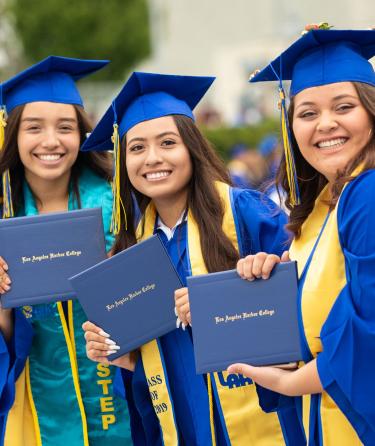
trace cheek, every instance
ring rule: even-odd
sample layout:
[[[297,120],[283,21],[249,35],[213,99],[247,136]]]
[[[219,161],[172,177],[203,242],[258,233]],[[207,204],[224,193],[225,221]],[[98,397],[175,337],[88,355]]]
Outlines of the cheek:
[[[129,180],[133,185],[135,180],[136,181],[137,162],[131,155],[127,155],[126,160],[126,167],[127,173]]]

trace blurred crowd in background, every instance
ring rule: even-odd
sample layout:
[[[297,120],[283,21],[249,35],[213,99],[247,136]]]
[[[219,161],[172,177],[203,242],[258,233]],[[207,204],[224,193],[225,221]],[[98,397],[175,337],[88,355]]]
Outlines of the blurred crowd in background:
[[[247,79],[253,70],[262,66],[297,37],[306,23],[326,21],[340,28],[365,28],[375,23],[373,0],[341,0],[305,2],[280,0],[259,3],[254,0],[235,0],[228,2],[213,0],[65,0],[49,0],[45,2],[31,2],[27,0],[0,0],[0,82],[17,72],[49,55],[96,59],[111,59],[111,64],[91,80],[80,84],[86,107],[95,122],[108,106],[109,98],[113,97],[133,70],[190,75],[216,75],[217,79],[212,89],[197,108],[197,120],[204,133],[228,164],[234,183],[239,186],[265,189],[274,198],[275,191],[271,184],[281,156],[277,102],[274,95],[275,85],[250,86]]]

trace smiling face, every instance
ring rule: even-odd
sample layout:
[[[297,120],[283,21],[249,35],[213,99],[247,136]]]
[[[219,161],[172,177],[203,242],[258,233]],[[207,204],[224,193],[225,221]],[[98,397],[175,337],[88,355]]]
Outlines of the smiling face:
[[[135,189],[144,195],[150,198],[157,204],[158,201],[167,201],[172,204],[181,201],[186,201],[188,185],[192,175],[192,164],[189,152],[182,139],[172,116],[167,116],[139,123],[129,130],[126,136],[126,165],[129,179]]]
[[[77,115],[73,105],[47,102],[35,102],[26,104],[22,113],[17,138],[19,154],[20,158],[25,170],[25,176],[29,183],[37,181],[50,181],[61,180],[62,177],[69,177],[71,168],[77,158],[80,145],[80,133],[78,123]]]
[[[357,92],[353,84],[349,82],[343,82],[305,89],[294,97],[293,126],[293,131],[299,148],[303,156],[309,164],[326,177],[329,182],[333,182],[338,172],[346,167],[348,163],[357,157],[368,142],[371,136],[372,128],[371,118],[359,99]]]

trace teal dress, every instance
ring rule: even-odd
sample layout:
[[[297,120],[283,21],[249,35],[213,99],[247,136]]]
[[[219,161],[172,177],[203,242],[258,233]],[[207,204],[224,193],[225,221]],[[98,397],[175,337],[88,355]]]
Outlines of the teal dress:
[[[14,313],[14,337],[7,345],[0,333],[0,444],[3,444],[10,410],[15,399],[15,383],[27,364],[26,371],[28,375],[34,409],[34,418],[39,426],[41,446],[108,446],[124,446],[132,444],[128,410],[126,401],[114,395],[113,390],[114,368],[90,361],[86,356],[84,335],[81,326],[87,319],[78,301],[74,300],[62,303],[43,304],[17,309]],[[112,208],[112,192],[109,183],[86,168],[79,177],[79,189],[82,208],[102,207],[107,250],[113,245],[113,238],[109,230]],[[33,215],[38,213],[35,202],[27,183],[24,183],[24,207],[18,215]],[[71,192],[69,198],[69,210],[77,209],[78,205]],[[21,419],[19,429],[23,428]]]

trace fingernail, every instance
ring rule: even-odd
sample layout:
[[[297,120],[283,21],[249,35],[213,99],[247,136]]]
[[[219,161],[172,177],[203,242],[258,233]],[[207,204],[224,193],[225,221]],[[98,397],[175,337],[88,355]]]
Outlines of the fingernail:
[[[6,291],[9,291],[10,289],[10,287],[9,286],[4,284],[3,286]]]
[[[261,275],[257,275],[256,277],[257,279],[261,279],[263,277]]]
[[[7,264],[4,264],[3,267],[4,270],[8,271],[8,269],[9,269]]]
[[[117,345],[114,345],[110,347],[112,350],[119,350],[121,347]]]
[[[107,356],[108,356],[117,352],[117,350],[108,350],[107,352]]]
[[[179,317],[177,317],[176,324],[176,328],[179,328],[181,323],[181,319],[180,321]]]
[[[110,335],[104,331],[102,330],[100,330],[98,334],[104,337],[109,338],[110,338]]]
[[[251,282],[252,281],[254,281],[254,277],[249,278],[247,280]]]
[[[176,307],[174,307],[174,312],[176,317],[178,317],[178,315]]]
[[[9,285],[10,283],[11,285],[11,280],[8,278],[6,278],[5,281],[5,283]]]
[[[184,330],[185,332],[186,326],[184,323],[181,323],[181,327],[183,331]]]

